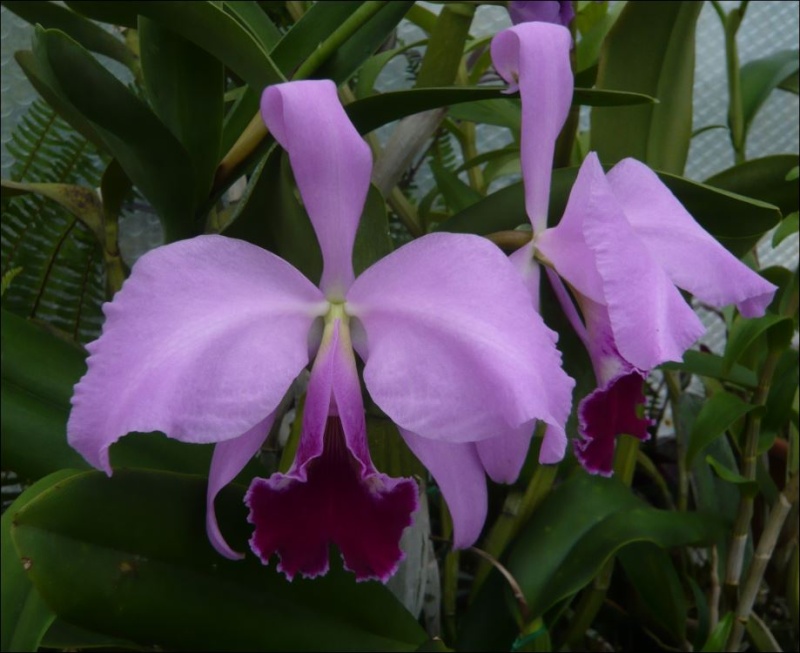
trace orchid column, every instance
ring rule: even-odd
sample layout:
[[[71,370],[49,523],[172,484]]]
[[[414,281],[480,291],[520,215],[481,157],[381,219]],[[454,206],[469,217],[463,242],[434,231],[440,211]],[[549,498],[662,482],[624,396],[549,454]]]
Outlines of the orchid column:
[[[364,383],[374,402],[396,423],[409,446],[435,477],[453,514],[455,546],[468,546],[479,536],[487,511],[486,473],[499,482],[516,479],[537,419],[552,425],[541,455],[548,463],[560,460],[566,447],[563,426],[570,411],[572,382],[562,370],[554,336],[534,310],[517,271],[494,245],[474,235],[430,234],[397,250],[354,278],[352,259],[354,239],[368,189],[372,163],[370,151],[347,118],[330,81],[302,81],[268,87],[262,97],[262,115],[271,133],[288,153],[297,184],[320,245],[325,266],[319,288],[279,257],[248,243],[219,236],[203,236],[156,249],[140,259],[123,288],[105,308],[106,320],[101,337],[89,346],[88,372],[76,386],[68,429],[69,441],[93,465],[111,474],[108,448],[127,432],[159,430],[183,442],[217,442],[210,472],[207,501],[207,531],[212,544],[225,557],[242,557],[225,543],[214,514],[214,498],[260,448],[276,418],[277,407],[296,376],[311,362],[311,372],[297,455],[288,473],[254,480],[246,497],[255,531],[250,546],[265,564],[276,553],[285,576],[316,576],[327,572],[329,543],[335,543],[357,579],[388,579],[403,556],[397,543],[416,506],[417,490],[412,479],[393,479],[375,469],[368,451],[363,401],[354,352],[364,361]]]
[[[511,257],[527,281],[534,301],[538,305],[539,264],[543,265],[566,314],[590,354],[599,387],[579,404],[579,440],[575,442],[576,455],[589,472],[611,474],[616,436],[623,433],[646,440],[648,421],[637,415],[637,406],[643,403],[642,382],[651,369],[664,362],[679,360],[705,329],[677,288],[682,288],[715,308],[735,303],[745,317],[762,315],[777,289],[730,254],[696,223],[651,169],[636,160],[626,158],[605,174],[596,154],[590,153],[582,164],[563,216],[555,227],[546,228],[554,145],[569,111],[574,81],[568,58],[572,44],[570,32],[560,25],[529,21],[499,33],[491,43],[494,65],[513,90],[519,90],[522,102],[521,159],[527,212],[533,227],[533,240]]]

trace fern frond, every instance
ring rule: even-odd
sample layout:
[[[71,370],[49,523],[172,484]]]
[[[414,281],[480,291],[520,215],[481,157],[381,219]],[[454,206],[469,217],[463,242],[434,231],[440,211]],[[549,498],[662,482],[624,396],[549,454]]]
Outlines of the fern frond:
[[[95,238],[76,218],[53,202],[34,195],[23,195],[4,202],[0,227],[0,253],[2,276],[17,268],[22,268],[2,297],[3,307],[24,316],[40,319],[70,334],[79,342],[87,342],[98,335],[102,319],[100,307],[104,299],[104,275],[101,252]],[[99,185],[104,164],[94,147],[55,114],[45,102],[37,99],[14,130],[8,148],[15,160],[11,172],[12,179],[18,181],[80,184],[94,188]]]

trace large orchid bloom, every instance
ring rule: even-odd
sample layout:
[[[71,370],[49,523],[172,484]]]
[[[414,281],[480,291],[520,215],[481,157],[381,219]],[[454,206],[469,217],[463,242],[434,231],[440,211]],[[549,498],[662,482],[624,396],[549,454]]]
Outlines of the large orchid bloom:
[[[557,297],[590,354],[599,387],[580,403],[576,454],[588,471],[611,474],[616,436],[623,433],[646,439],[648,421],[637,416],[636,406],[644,401],[642,386],[647,373],[662,362],[681,360],[684,352],[704,333],[703,325],[677,289],[681,288],[716,308],[735,303],[745,317],[762,315],[777,289],[729,253],[693,219],[652,170],[632,158],[621,161],[606,174],[594,152],[587,157],[581,167],[559,224],[547,229],[547,214],[555,141],[568,115],[574,82],[569,61],[571,38],[567,29],[558,25],[530,22],[500,32],[492,41],[492,57],[499,74],[520,92],[522,103],[521,161],[525,191],[525,206],[533,228],[533,241],[511,257],[527,278],[534,301],[538,302],[539,261],[544,262]],[[582,320],[561,280],[567,283],[582,315]]]
[[[430,234],[397,250],[354,278],[352,257],[355,234],[370,182],[371,152],[347,118],[330,81],[300,81],[269,87],[262,97],[262,115],[270,131],[288,153],[302,199],[314,227],[325,263],[319,288],[281,258],[248,243],[220,236],[203,236],[158,248],[140,259],[120,292],[104,307],[106,319],[101,337],[89,346],[88,371],[76,387],[68,429],[69,441],[91,464],[111,474],[108,447],[128,432],[160,431],[183,442],[216,443],[207,491],[207,533],[216,550],[230,558],[242,557],[227,545],[215,520],[214,499],[262,445],[276,417],[277,406],[297,375],[312,361],[299,445],[293,465],[286,473],[254,481],[245,497],[255,529],[250,548],[266,563],[277,552],[285,576],[317,576],[327,571],[329,542],[335,543],[357,579],[388,579],[403,556],[397,543],[417,504],[417,487],[411,479],[393,479],[376,471],[369,454],[362,397],[354,350],[364,362],[363,379],[373,400],[398,426],[409,447],[434,475],[451,509],[456,546],[469,546],[481,532],[487,506],[485,471],[497,481],[515,480],[537,419],[552,425],[552,434],[542,445],[542,459],[552,463],[563,456],[566,445],[562,427],[570,410],[572,381],[562,370],[554,336],[535,311],[516,270],[493,244],[472,235]]]

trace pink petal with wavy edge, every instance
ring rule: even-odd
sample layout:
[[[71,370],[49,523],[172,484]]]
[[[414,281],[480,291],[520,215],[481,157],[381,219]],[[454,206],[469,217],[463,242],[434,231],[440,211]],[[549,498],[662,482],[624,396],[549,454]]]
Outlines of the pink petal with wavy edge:
[[[187,442],[221,442],[244,434],[274,410],[290,385],[308,361],[307,335],[315,316],[326,308],[319,290],[285,261],[249,243],[219,236],[203,236],[154,249],[139,260],[120,292],[104,308],[106,319],[101,337],[89,345],[88,371],[75,387],[68,427],[68,440],[92,465],[111,473],[107,449],[120,437],[130,432],[162,431],[170,437]]]
[[[568,27],[575,15],[571,0],[538,0],[526,1],[514,0],[509,3],[509,13],[513,23],[517,24],[529,21],[541,21],[561,25]]]
[[[735,303],[745,317],[755,317],[763,315],[777,288],[741,262],[720,244],[698,224],[652,170],[635,159],[624,159],[608,173],[608,181],[629,222],[652,256],[666,272],[674,283],[703,301],[718,308]]]
[[[561,370],[561,357],[554,344],[555,337],[532,307],[530,295],[514,265],[492,243],[472,235],[431,234],[411,242],[374,264],[357,279],[347,296],[347,311],[359,321],[364,333],[356,344],[365,365],[364,378],[372,399],[401,427],[422,437],[456,443],[491,438],[536,419],[563,426],[569,413],[574,382]]]
[[[482,530],[488,509],[488,497],[484,471],[475,443],[456,444],[429,440],[400,428],[400,433],[413,453],[428,470],[436,481],[447,503],[453,522],[454,548],[465,548],[470,546],[476,541]]]
[[[353,280],[352,254],[355,236],[369,187],[372,163],[371,152],[348,118],[338,98],[336,87],[330,80],[307,80],[275,85],[265,88],[261,102],[262,117],[268,128],[288,153],[296,181],[306,209],[312,222],[322,251],[324,267],[320,286],[329,298],[341,299]]]
[[[527,22],[498,33],[492,41],[491,48],[493,62],[499,74],[509,83],[519,88],[522,104],[521,164],[524,178],[526,210],[536,233],[546,229],[551,178],[555,143],[569,113],[573,91],[573,76],[570,64],[571,36],[569,30],[562,26],[541,22]],[[553,2],[526,4],[547,5],[559,5]]]
[[[281,558],[278,567],[290,580],[298,573],[309,578],[325,574],[329,568],[328,549],[331,542],[340,548],[346,568],[354,572],[358,580],[378,579],[384,582],[395,572],[403,556],[399,543],[402,532],[413,521],[411,516],[417,507],[417,487],[412,479],[394,479],[376,471],[369,456],[363,407],[353,353],[337,322],[331,341],[322,346],[312,371],[305,407],[301,440],[292,468],[285,474],[274,474],[268,479],[255,479],[245,498],[255,530],[250,542],[252,549],[266,565],[274,552]]]
[[[275,420],[275,411],[245,434],[234,439],[219,443],[215,447],[210,467],[207,490],[206,521],[206,528],[209,539],[216,550],[222,555],[230,559],[242,559],[244,555],[231,549],[220,532],[215,513],[214,500],[221,489],[235,478],[248,462],[259,450],[266,439]]]
[[[650,424],[649,420],[637,416],[637,406],[644,404],[643,384],[644,380],[641,373],[634,371],[611,380],[607,384],[593,392],[581,401],[579,408],[579,418],[581,439],[574,441],[576,457],[589,472],[610,476],[613,472],[614,454],[617,436],[624,434],[630,435],[640,440],[646,440],[649,436],[647,429]]]

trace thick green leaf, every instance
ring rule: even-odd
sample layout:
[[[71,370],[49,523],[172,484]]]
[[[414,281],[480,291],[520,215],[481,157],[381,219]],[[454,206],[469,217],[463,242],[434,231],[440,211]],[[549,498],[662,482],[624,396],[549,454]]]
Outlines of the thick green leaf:
[[[666,173],[658,173],[661,180],[673,192],[699,224],[715,237],[735,255],[742,256],[749,251],[765,232],[776,225],[781,214],[777,207],[762,202]],[[495,192],[439,225],[439,229],[445,231],[473,233],[481,235],[496,231],[512,229],[519,225],[529,223],[525,213],[523,184],[519,182]],[[554,171],[552,179],[548,223],[555,226],[563,214],[571,188],[577,175],[577,168],[562,168]]]
[[[82,650],[87,649],[116,650],[154,651],[153,647],[140,645],[124,639],[97,633],[73,625],[62,619],[55,619],[42,639],[42,647],[50,649],[67,650]]]
[[[344,83],[355,73],[359,66],[373,54],[389,36],[414,2],[410,1],[385,2],[383,7],[363,25],[343,44],[334,52],[332,56],[315,71],[314,77],[331,79],[338,84]]]
[[[237,75],[254,88],[261,89],[268,85],[285,80],[265,50],[254,36],[221,7],[221,3],[206,1],[183,2],[179,0],[164,0],[157,2],[116,0],[112,2],[76,1],[68,2],[69,6],[76,11],[94,19],[136,28],[138,15],[143,15],[174,31],[215,57],[228,67]]]
[[[462,211],[474,204],[482,199],[481,194],[459,178],[458,175],[448,169],[441,163],[437,160],[432,160],[431,167],[438,188],[441,192],[447,206],[452,212]]]
[[[660,104],[617,109],[593,108],[591,119],[591,149],[597,151],[604,164],[613,164],[626,157],[634,157],[659,170],[676,174],[683,173],[691,137],[695,34],[696,21],[703,4],[698,2],[628,2],[604,42],[601,54],[596,87],[647,94],[658,99]]]
[[[800,367],[798,367],[797,352],[792,348],[783,353],[777,364],[766,402],[766,410],[762,420],[759,447],[759,452],[763,452],[770,444],[791,418],[794,401],[800,381]]]
[[[703,646],[700,653],[712,653],[724,650],[724,648],[734,622],[734,612],[728,612],[719,622],[710,635],[704,646]]]
[[[20,554],[31,561],[27,574],[50,607],[62,618],[87,629],[169,649],[198,650],[415,650],[428,636],[380,583],[356,583],[352,575],[343,571],[335,553],[329,575],[312,581],[297,578],[290,584],[272,565],[264,567],[251,555],[241,562],[224,559],[211,548],[204,529],[205,480],[177,475],[151,472],[120,472],[109,480],[100,472],[88,472],[66,479],[15,514],[12,536]],[[228,487],[216,501],[223,530],[235,547],[244,549],[251,527],[246,523],[241,488]]]
[[[199,206],[207,199],[219,160],[223,122],[224,71],[221,63],[204,50],[157,22],[143,16],[139,20],[139,40],[144,80],[150,105],[161,120],[184,147],[190,158],[195,182],[195,205]]]
[[[785,318],[771,314],[767,314],[762,317],[753,319],[739,318],[734,324],[731,330],[724,355],[724,369],[727,371],[731,369],[734,363],[738,362],[748,349],[762,337],[766,336],[769,347],[780,350],[788,347],[794,332],[794,325],[791,318]]]
[[[134,67],[136,63],[136,58],[132,51],[120,40],[91,21],[76,13],[53,2],[23,0],[25,1],[4,1],[3,6],[33,25],[38,24],[47,29],[58,29],[66,33],[87,49],[114,59],[130,67]]]
[[[275,47],[282,37],[281,33],[263,9],[253,0],[236,0],[223,2],[223,9],[235,18],[242,27],[252,34],[266,52],[270,52]]]
[[[531,618],[539,616],[563,599],[567,598],[589,583],[609,558],[626,545],[639,542],[648,542],[665,548],[713,541],[721,532],[721,523],[712,515],[662,511],[647,506],[619,481],[579,473],[558,487],[545,499],[512,545],[505,565],[518,583],[527,600]],[[497,604],[503,605],[503,583],[487,581],[466,618],[461,638],[469,650],[492,650],[506,637],[506,647],[513,638],[513,632],[486,632],[486,623],[482,611],[497,617]]]
[[[0,539],[1,543],[0,572],[2,579],[0,587],[3,608],[0,612],[0,651],[37,651],[45,633],[55,618],[55,614],[46,605],[25,574],[23,563],[13,543],[11,533],[12,524],[17,512],[35,498],[58,482],[75,474],[75,470],[63,470],[48,477],[26,489],[3,514],[0,520]]]
[[[629,545],[620,550],[618,558],[630,584],[634,587],[638,600],[632,603],[632,609],[657,626],[661,636],[677,645],[681,645],[685,640],[687,607],[680,579],[670,556],[662,548],[650,543],[642,542]]]
[[[696,419],[692,428],[686,455],[686,466],[691,466],[696,456],[700,453],[714,440],[721,436],[739,419],[760,407],[743,401],[736,395],[723,391],[715,394],[706,401]]]
[[[741,365],[735,365],[728,371],[724,371],[724,361],[722,357],[714,354],[689,350],[684,353],[683,361],[679,363],[675,362],[664,363],[660,367],[667,370],[678,370],[684,372],[731,382],[743,387],[754,389],[758,383],[757,375],[751,370]]]
[[[371,185],[357,231],[354,244],[353,255],[353,261],[354,271],[357,276],[371,265],[391,252],[393,248],[389,230],[389,226],[385,202],[380,192],[376,187]]]
[[[428,87],[377,94],[354,101],[345,107],[350,118],[360,133],[365,134],[385,124],[409,115],[436,108],[467,103],[480,103],[466,109],[459,109],[455,116],[464,119],[518,127],[519,117],[514,120],[512,114],[519,102],[503,93],[503,87]],[[611,106],[637,104],[652,102],[653,98],[640,94],[591,89],[576,89],[572,103],[600,106]],[[498,117],[491,117],[492,111],[500,111],[502,115]]]
[[[786,179],[787,173],[798,165],[799,157],[795,155],[776,155],[757,159],[753,159],[725,170],[704,181],[705,184],[768,203],[779,207],[784,216],[798,209],[800,193],[797,183]]]
[[[732,484],[736,485],[743,495],[753,497],[758,493],[759,488],[757,482],[749,479],[730,469],[710,455],[706,455],[705,460],[722,480]]]
[[[40,68],[48,71],[47,77],[54,82],[53,89],[87,118],[129,177],[156,209],[163,224],[167,242],[192,235],[198,231],[194,222],[194,207],[195,185],[190,161],[185,149],[159,119],[121,82],[109,72],[81,46],[61,32],[37,29],[34,48]]]
[[[780,243],[788,237],[796,233],[800,230],[800,214],[798,211],[794,211],[786,216],[781,222],[773,235],[772,244],[773,247],[777,247]]]
[[[742,66],[740,73],[741,81],[742,113],[746,134],[759,110],[774,89],[792,75],[797,73],[799,62],[797,49],[791,50],[782,50],[766,57],[751,61]]]

